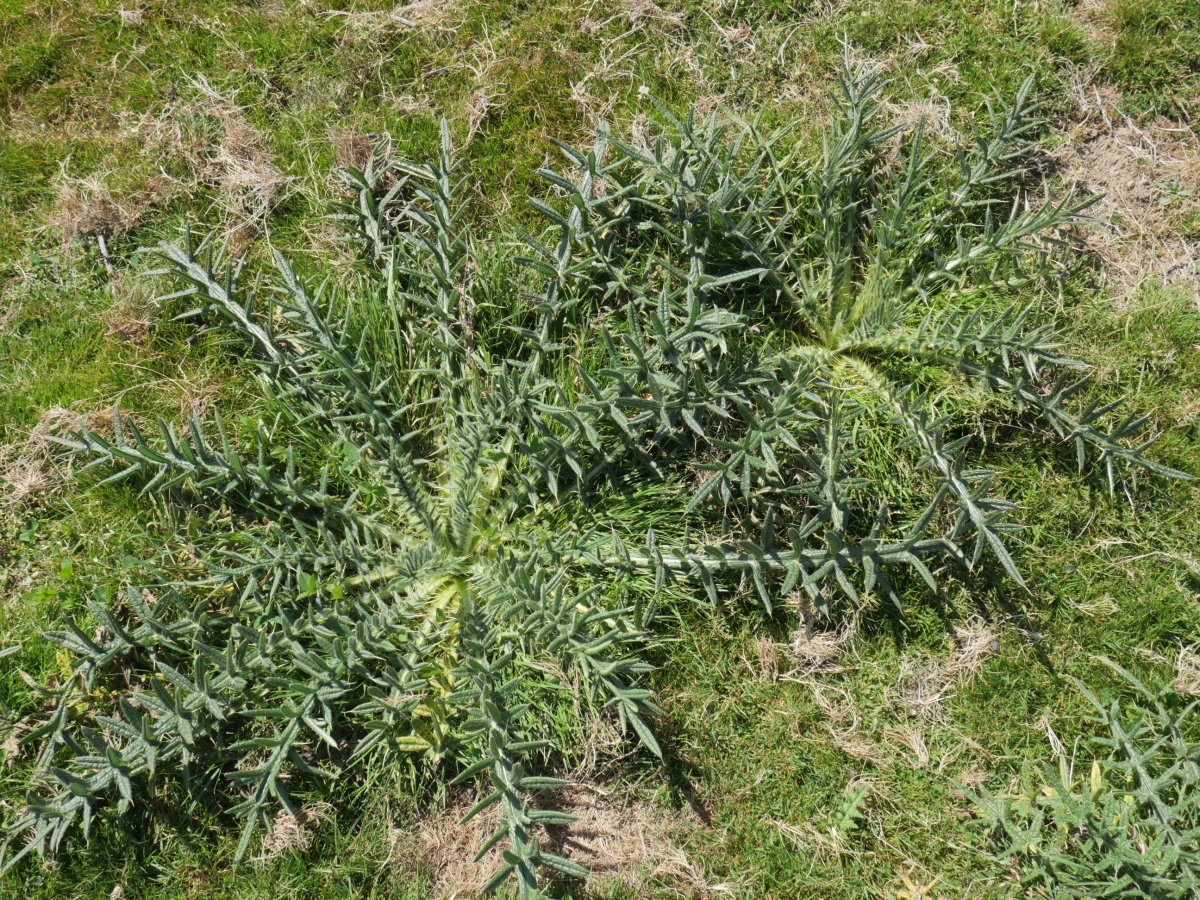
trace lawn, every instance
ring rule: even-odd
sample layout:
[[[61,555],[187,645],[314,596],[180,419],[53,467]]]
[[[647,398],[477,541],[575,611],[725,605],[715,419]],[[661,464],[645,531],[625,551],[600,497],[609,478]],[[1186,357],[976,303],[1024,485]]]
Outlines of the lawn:
[[[345,286],[363,275],[327,213],[348,195],[337,169],[364,166],[384,135],[389,155],[425,162],[437,155],[443,119],[468,180],[460,214],[506,272],[519,229],[543,229],[535,201],[561,204],[538,168],[565,164],[555,141],[588,148],[601,121],[620,139],[649,146],[669,115],[733,115],[787,131],[779,146],[819,157],[842,59],[883,74],[880,117],[924,131],[944,172],[954,171],[953,147],[1026,82],[1038,107],[1037,148],[1021,158],[1020,188],[1034,205],[1070,195],[1093,199],[1065,275],[1012,291],[1058,323],[1065,357],[1089,361],[1091,382],[1074,404],[1117,402],[1145,420],[1146,456],[1179,472],[1200,476],[1200,7],[1196,0],[868,2],[539,2],[262,0],[237,6],[199,0],[0,1],[0,648],[16,648],[0,659],[0,820],[19,817],[40,746],[24,736],[49,714],[45,692],[71,677],[72,655],[40,634],[76,624],[97,635],[96,607],[129,615],[124,590],[153,580],[152,566],[186,571],[211,517],[145,498],[135,481],[104,483],[49,438],[86,427],[111,436],[115,404],[141,422],[222,416],[243,439],[273,410],[236,345],[173,315],[186,307],[154,300],[170,288],[144,249],[192,230],[218,236],[252,281],[270,271],[274,251]],[[1174,704],[1200,694],[1200,485],[1141,471],[1111,489],[1101,465],[1078,468],[1072,442],[1021,425],[1012,409],[974,410],[972,395],[944,395],[970,466],[995,471],[993,491],[1016,505],[1022,530],[1005,538],[1024,586],[994,563],[898,582],[897,603],[876,589],[803,622],[799,598],[764,612],[753,583],[720,582],[715,598],[692,580],[637,590],[654,596],[644,680],[661,712],[650,717],[660,759],[564,688],[546,689],[554,739],[544,763],[567,781],[556,801],[580,820],[564,851],[597,874],[553,887],[557,895],[613,897],[1050,897],[1000,860],[977,797],[1005,794],[1045,762],[1084,777],[1093,759],[1094,711],[1081,685],[1104,698],[1135,693],[1105,660],[1121,665]],[[470,859],[492,829],[461,819],[479,786],[449,786],[445,770],[416,758],[406,766],[351,768],[330,784],[303,786],[296,816],[274,811],[237,864],[240,822],[207,801],[163,794],[118,816],[111,805],[45,860],[29,855],[0,878],[0,894],[33,897],[468,897],[491,873]],[[680,483],[671,480],[599,503],[612,533],[680,532]],[[904,450],[864,429],[862,467],[901,508],[919,510],[930,474],[895,462]],[[584,513],[555,497],[546,530],[567,533]],[[302,461],[341,464],[342,448],[308,444]],[[129,672],[109,674],[89,697],[115,696]],[[764,320],[750,341],[786,341],[786,329]],[[577,336],[583,366],[603,367],[602,350]],[[1194,715],[1181,725],[1187,742],[1200,742]]]

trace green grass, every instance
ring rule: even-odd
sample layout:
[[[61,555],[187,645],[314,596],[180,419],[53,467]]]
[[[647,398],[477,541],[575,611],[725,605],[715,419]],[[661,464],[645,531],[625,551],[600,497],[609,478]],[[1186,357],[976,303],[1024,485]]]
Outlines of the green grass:
[[[625,132],[647,108],[642,86],[675,110],[703,97],[779,122],[819,119],[843,34],[860,54],[888,64],[894,101],[940,95],[970,110],[992,89],[1009,93],[1031,72],[1052,116],[1068,114],[1070,68],[1091,68],[1123,93],[1130,114],[1164,113],[1195,126],[1200,30],[1196,0],[1115,0],[1104,9],[1113,43],[1090,40],[1069,3],[868,1],[827,13],[825,4],[664,2],[670,17],[629,18],[616,6],[515,2],[452,3],[440,25],[373,27],[331,14],[332,3],[143,2],[136,21],[110,0],[79,0],[63,5],[0,0],[0,438],[15,446],[51,406],[89,411],[112,406],[174,417],[199,384],[222,410],[241,411],[249,403],[225,348],[160,319],[140,345],[108,332],[115,295],[94,241],[65,250],[48,230],[63,166],[73,178],[101,172],[115,191],[130,190],[163,170],[181,183],[173,199],[108,248],[120,273],[141,268],[135,247],[174,234],[185,219],[218,225],[218,187],[194,187],[191,165],[148,136],[147,123],[183,120],[210,137],[220,125],[201,112],[196,74],[241,105],[290,183],[287,196],[249,247],[253,266],[271,244],[299,255],[324,251],[325,237],[302,229],[330,198],[334,131],[390,132],[401,151],[417,158],[434,150],[441,114],[465,141],[472,94],[483,89],[493,102],[464,152],[478,180],[476,215],[499,226],[529,221],[524,201],[554,137],[582,142],[598,109]],[[759,645],[784,655],[791,622],[764,622],[749,597],[726,597],[723,609],[677,603],[677,639],[658,651],[668,778],[642,758],[607,765],[612,779],[678,819],[677,842],[708,875],[745,896],[895,896],[906,876],[944,896],[1014,896],[979,860],[983,843],[963,781],[1003,787],[1026,760],[1049,758],[1048,727],[1071,748],[1086,711],[1066,675],[1105,689],[1116,683],[1095,655],[1106,654],[1148,679],[1168,680],[1177,648],[1200,639],[1199,489],[1189,484],[1143,481],[1130,497],[1109,498],[1101,483],[1064,474],[1064,451],[1001,431],[985,463],[1001,471],[1001,492],[1027,508],[1019,558],[1031,590],[974,580],[939,604],[913,589],[901,615],[884,606],[865,613],[841,674],[808,677],[841,709],[854,711],[871,759],[840,750],[810,683],[763,675]],[[231,870],[235,837],[202,810],[191,823],[105,823],[49,867],[29,863],[0,881],[0,893],[49,898],[106,896],[119,883],[128,897],[423,897],[428,887],[389,851],[388,823],[410,835],[420,806],[397,777],[391,787],[356,796],[357,784],[338,786],[339,813],[319,829],[310,850]],[[37,702],[18,669],[39,681],[59,671],[61,661],[34,635],[80,613],[95,586],[114,589],[170,538],[125,487],[57,486],[37,503],[0,507],[0,646],[20,642],[21,654],[0,660],[0,710],[29,711]],[[1074,352],[1095,362],[1101,391],[1152,417],[1158,460],[1200,473],[1200,311],[1187,293],[1151,284],[1120,307],[1086,271],[1066,285],[1060,300]],[[950,659],[953,627],[981,610],[991,616],[1000,644],[976,676],[959,679],[936,717],[921,718],[897,704],[896,685],[906,661]],[[868,782],[863,821],[838,850],[828,846],[829,829],[855,778]],[[19,804],[12,766],[0,761],[0,814]],[[922,767],[902,736],[920,731],[929,759]],[[362,3],[353,11],[390,10],[390,4]]]
[[[1113,83],[1124,92],[1127,108],[1136,113],[1154,112],[1193,121],[1198,110],[1197,97],[1200,92],[1200,29],[1195,25],[1200,18],[1200,4],[1194,0],[1119,0],[1111,6],[1110,20],[1117,36],[1105,68]]]

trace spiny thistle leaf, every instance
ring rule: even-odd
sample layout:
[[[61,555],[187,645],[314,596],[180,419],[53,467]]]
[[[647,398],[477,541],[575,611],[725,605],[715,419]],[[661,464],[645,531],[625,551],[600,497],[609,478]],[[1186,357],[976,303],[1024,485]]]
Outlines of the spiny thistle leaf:
[[[86,835],[96,813],[114,800],[118,812],[161,791],[204,790],[241,824],[235,859],[246,856],[259,826],[280,809],[297,814],[297,793],[371,759],[395,763],[413,755],[491,784],[475,812],[496,804],[504,824],[481,853],[500,843],[504,860],[491,885],[515,878],[521,897],[539,896],[539,872],[582,878],[578,865],[541,849],[540,830],[570,818],[532,805],[529,797],[563,783],[535,771],[554,732],[542,699],[562,688],[551,672],[562,672],[578,686],[580,705],[598,715],[610,710],[653,754],[661,754],[650,721],[659,712],[639,681],[648,671],[638,616],[621,600],[630,582],[616,566],[598,576],[591,561],[603,541],[585,521],[563,531],[544,516],[564,488],[599,484],[596,447],[539,412],[559,389],[542,374],[568,304],[558,301],[559,274],[571,271],[572,239],[563,237],[532,315],[535,341],[510,358],[474,335],[475,317],[511,344],[511,335],[485,322],[486,287],[468,284],[472,272],[493,264],[478,251],[457,199],[463,182],[444,129],[442,153],[430,167],[374,159],[366,171],[345,174],[358,197],[341,215],[352,227],[369,273],[350,296],[329,281],[313,283],[277,256],[273,281],[249,288],[240,268],[209,242],[161,246],[164,273],[184,286],[162,302],[190,301],[184,314],[240,343],[262,382],[273,424],[231,427],[219,417],[144,430],[118,408],[111,436],[86,430],[60,441],[79,458],[189,511],[202,525],[190,538],[202,555],[193,567],[160,564],[153,586],[129,587],[117,604],[94,603],[95,636],[72,624],[45,636],[73,657],[71,677],[47,691],[54,712],[27,739],[42,747],[25,810],[9,825],[19,849],[3,863],[6,869],[31,852],[53,852],[77,823]],[[118,693],[109,709],[89,700],[102,684]],[[583,411],[580,434],[595,433],[594,414]],[[128,688],[111,680],[118,661]]]
[[[883,153],[899,131],[877,126],[884,81],[845,65],[835,122],[814,161],[754,124],[672,117],[652,149],[628,146],[601,131],[588,151],[563,147],[568,172],[542,174],[566,202],[534,202],[548,224],[511,266],[499,244],[476,237],[460,200],[464,181],[444,126],[439,157],[427,166],[390,159],[385,147],[342,180],[354,195],[336,211],[362,256],[357,278],[312,280],[277,256],[274,276],[260,286],[210,241],[160,246],[163,269],[181,288],[162,300],[233,342],[262,385],[261,423],[200,422],[144,429],[118,409],[112,435],[86,430],[62,440],[82,460],[186,510],[195,563],[160,562],[150,583],[91,606],[97,633],[70,626],[47,636],[72,656],[70,676],[46,690],[49,711],[25,739],[40,748],[25,810],[10,823],[11,866],[31,852],[52,852],[102,810],[198,790],[240,821],[239,860],[273,809],[295,810],[300,793],[375,759],[395,766],[414,757],[484,785],[473,814],[495,807],[501,824],[479,852],[499,848],[503,861],[489,887],[514,879],[521,896],[538,896],[541,873],[579,877],[576,866],[542,848],[541,829],[564,819],[530,797],[558,783],[537,772],[555,723],[545,707],[566,672],[583,709],[611,712],[651,753],[660,754],[640,650],[661,589],[692,580],[714,601],[736,584],[772,611],[783,597],[809,612],[876,591],[897,600],[902,576],[936,591],[941,567],[993,564],[1020,584],[1013,505],[992,493],[995,473],[970,463],[961,418],[991,398],[1038,417],[1116,480],[1131,468],[1183,475],[1146,458],[1137,416],[1113,421],[1114,405],[1092,400],[1032,293],[1061,274],[1082,201],[1025,198],[1015,177],[1036,127],[1024,86],[1013,103],[995,110],[946,172],[919,127],[903,137],[893,166]],[[871,478],[882,457],[911,463],[922,499],[892,496]],[[651,513],[629,500],[652,486],[677,504]],[[604,521],[606,496],[633,510],[624,520]]]
[[[605,313],[597,351],[579,373],[580,390],[558,398],[557,420],[593,447],[620,445],[661,464],[682,454],[701,461],[689,512],[716,511],[730,540],[695,553],[632,553],[625,560],[698,577],[710,592],[723,572],[747,579],[767,607],[797,587],[823,610],[839,594],[857,603],[861,590],[892,590],[891,571],[907,567],[931,584],[945,562],[997,569],[1018,585],[1025,584],[1011,536],[1019,530],[1016,506],[995,494],[996,473],[972,462],[967,418],[990,406],[1024,414],[1074,447],[1081,470],[1092,457],[1114,486],[1139,468],[1170,478],[1191,477],[1147,457],[1141,416],[1116,417],[1116,404],[1089,400],[1081,363],[1064,356],[1054,322],[1044,314],[1037,294],[1054,286],[1073,259],[1074,229],[1088,201],[1027,196],[1019,178],[1039,127],[1027,80],[1010,104],[989,104],[970,142],[953,147],[953,166],[943,165],[920,125],[907,131],[879,124],[885,83],[875,72],[856,70],[846,59],[839,81],[838,111],[815,160],[788,146],[788,135],[712,116],[679,119],[662,109],[663,132],[648,149],[602,138],[591,153],[568,150],[566,172],[582,172],[605,189],[583,192],[577,175],[547,174],[577,222],[571,292]],[[913,483],[911,476],[879,478],[900,460],[922,472],[923,503],[884,490],[880,481]],[[549,210],[546,216],[562,228],[567,214]],[[768,543],[755,538],[770,520]]]

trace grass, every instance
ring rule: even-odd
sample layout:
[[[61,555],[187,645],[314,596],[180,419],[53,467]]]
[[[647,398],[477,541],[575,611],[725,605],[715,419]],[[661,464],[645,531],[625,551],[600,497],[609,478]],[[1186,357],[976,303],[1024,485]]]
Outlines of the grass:
[[[1186,119],[1195,115],[1197,90],[1200,86],[1200,37],[1193,28],[1181,28],[1179,23],[1196,20],[1200,13],[1200,5],[1192,0],[1170,0],[1166,2],[1148,2],[1144,0],[1123,0],[1113,5],[1110,14],[1116,37],[1106,69],[1114,83],[1120,87],[1126,96],[1126,105],[1136,113],[1151,111]]]
[[[130,300],[128,280],[111,278],[93,237],[66,248],[50,229],[63,179],[100,175],[115,197],[129,197],[164,173],[172,190],[107,246],[118,275],[143,267],[133,249],[174,233],[186,218],[218,227],[236,225],[227,186],[195,143],[221,144],[234,104],[284,183],[269,216],[244,237],[254,266],[272,245],[299,255],[328,250],[328,236],[300,228],[326,208],[339,135],[385,131],[412,157],[432,152],[444,113],[479,180],[474,214],[495,225],[526,222],[534,170],[552,153],[551,136],[582,142],[599,113],[627,132],[647,108],[641,86],[675,110],[716,101],[781,122],[819,119],[843,34],[862,56],[887,64],[896,115],[922,97],[972,110],[993,88],[1009,93],[1030,73],[1056,122],[1071,116],[1071,84],[1082,69],[1122,94],[1122,108],[1133,115],[1163,114],[1194,133],[1200,12],[1193,0],[1112,0],[1096,20],[1059,1],[1026,6],[986,0],[941,4],[880,0],[843,6],[762,2],[595,5],[500,2],[430,4],[430,18],[412,26],[387,19],[390,4],[358,3],[347,17],[334,4],[265,2],[238,8],[199,0],[132,4],[87,0],[58,5],[0,0],[0,427],[15,453],[46,410],[59,406],[88,412],[112,405],[175,417],[198,397],[227,411],[248,404],[226,349],[157,318],[141,343],[111,332],[112,315]],[[1107,654],[1149,680],[1168,681],[1178,648],[1200,640],[1200,529],[1196,485],[1146,481],[1128,498],[1109,499],[1100,484],[1062,474],[1061,448],[1035,445],[1017,433],[999,433],[986,463],[1000,471],[1001,491],[1027,508],[1018,561],[1031,587],[1025,594],[1004,583],[964,582],[939,605],[914,592],[899,615],[884,607],[866,610],[836,665],[846,671],[790,675],[791,622],[750,615],[751,597],[723,597],[724,609],[678,603],[676,639],[659,652],[667,778],[645,758],[607,762],[606,778],[675,819],[674,839],[713,884],[727,883],[741,896],[896,896],[906,885],[936,885],[927,896],[1012,896],[1011,886],[979,862],[983,841],[966,792],[972,783],[1001,787],[1029,760],[1050,757],[1052,732],[1070,752],[1087,711],[1065,676],[1105,689],[1117,684],[1095,655]],[[33,863],[0,880],[0,891],[47,898],[105,896],[120,883],[126,897],[424,897],[429,887],[403,861],[421,807],[397,780],[359,795],[366,782],[338,786],[336,815],[316,830],[310,848],[231,870],[235,838],[204,812],[193,822],[104,828],[48,868]],[[34,634],[81,613],[92,589],[117,587],[165,534],[124,487],[54,486],[28,504],[0,504],[0,646],[20,642],[21,654],[0,661],[0,709],[26,713],[38,703],[18,670],[38,681],[57,672],[61,662]],[[1200,311],[1185,287],[1145,284],[1130,297],[1114,297],[1095,268],[1066,284],[1060,297],[1073,351],[1096,362],[1100,390],[1153,417],[1157,459],[1200,473]],[[996,637],[976,671],[954,671],[955,631],[983,611]],[[936,672],[947,698],[924,714],[904,703],[916,665]],[[847,834],[829,832],[858,784],[866,784],[861,818]],[[17,805],[12,764],[0,761],[0,809]],[[196,76],[229,102],[207,101]],[[646,890],[671,897],[665,877]]]

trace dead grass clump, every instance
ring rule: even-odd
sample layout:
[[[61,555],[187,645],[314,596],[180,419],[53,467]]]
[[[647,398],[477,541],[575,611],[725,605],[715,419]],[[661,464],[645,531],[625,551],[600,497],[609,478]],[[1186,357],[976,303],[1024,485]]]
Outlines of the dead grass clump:
[[[105,177],[98,173],[79,179],[68,178],[64,173],[58,196],[47,224],[59,234],[64,250],[78,240],[89,237],[116,238],[124,236],[142,222],[150,211],[165,200],[169,193],[169,182],[161,177],[150,179],[142,189],[125,195],[119,195],[108,188]]]
[[[981,671],[986,660],[1000,649],[997,632],[981,619],[972,619],[965,624],[954,628],[955,647],[947,666],[949,673],[955,676],[975,676]]]
[[[752,677],[758,677],[770,682],[776,681],[780,673],[780,664],[782,655],[778,646],[768,638],[763,637],[757,639],[754,643],[754,653],[755,659],[750,667]]]
[[[191,79],[194,96],[183,99],[153,115],[145,115],[134,125],[148,150],[177,169],[180,165],[188,171],[169,183],[173,193],[192,195],[197,189],[205,188],[212,192],[214,207],[224,220],[224,236],[236,251],[265,228],[270,213],[287,195],[295,179],[280,172],[270,140],[247,119],[244,108],[236,102],[236,95],[219,92],[202,74]]]
[[[790,653],[795,666],[794,673],[801,675],[822,674],[831,675],[848,671],[850,667],[839,663],[856,632],[856,623],[851,620],[835,630],[822,630],[812,629],[806,625],[797,629],[793,635],[790,645]]]
[[[338,168],[343,169],[351,168],[359,170],[364,170],[371,160],[376,148],[376,142],[370,135],[355,129],[348,130],[336,130],[330,133],[330,142],[334,150],[335,157]]]
[[[924,718],[931,718],[939,714],[942,703],[954,692],[949,670],[935,660],[908,657],[901,660],[898,676],[892,688],[892,695],[899,704],[911,713]]]
[[[649,149],[653,146],[654,138],[650,124],[649,117],[644,113],[639,113],[630,124],[629,131],[629,140],[632,146],[644,151]]]
[[[1193,697],[1200,697],[1200,645],[1194,644],[1190,646],[1181,648],[1176,661],[1176,676],[1174,682],[1174,689],[1181,694]]]
[[[980,619],[973,619],[953,629],[954,647],[946,661],[924,656],[909,656],[901,659],[897,676],[889,692],[892,699],[911,714],[923,719],[937,718],[940,714],[942,705],[953,693],[959,683],[979,673],[988,657],[998,651],[999,644],[996,631]]]
[[[394,21],[411,28],[420,28],[439,27],[445,25],[458,6],[456,0],[415,0],[392,10],[389,17]]]
[[[193,376],[179,381],[180,395],[179,401],[180,415],[185,419],[193,417],[203,418],[220,393],[218,384],[204,377]]]
[[[130,343],[143,344],[147,336],[153,319],[153,297],[142,279],[128,277],[123,272],[114,272],[109,282],[115,302],[102,315],[108,334]]]
[[[486,88],[478,88],[472,92],[468,100],[466,114],[468,127],[467,144],[471,142],[481,128],[493,104],[493,98]]]
[[[1096,90],[1086,103],[1086,117],[1069,132],[1063,148],[1057,155],[1067,181],[1081,191],[1101,196],[1089,212],[1097,224],[1086,232],[1089,248],[1105,263],[1107,278],[1125,300],[1148,278],[1194,290],[1200,289],[1200,245],[1183,224],[1200,216],[1200,140],[1187,129],[1161,119],[1140,126],[1127,119],[1114,122],[1115,99]]]
[[[932,98],[916,99],[895,103],[890,102],[885,105],[885,111],[894,124],[903,127],[895,140],[903,140],[903,136],[911,134],[919,125],[922,129],[924,138],[947,143],[955,141],[957,134],[950,120],[951,107],[948,98],[935,91]]]
[[[755,30],[748,25],[744,24],[726,26],[717,21],[711,14],[706,12],[708,18],[727,49],[734,52],[747,53],[753,52],[755,48]]]
[[[631,751],[626,737],[613,716],[598,716],[591,719],[579,755],[579,760],[576,767],[575,777],[581,780],[593,778],[606,764],[629,755]]]
[[[8,487],[2,500],[11,505],[29,502],[69,477],[69,463],[60,466],[56,461],[52,436],[66,434],[84,427],[98,431],[110,429],[114,417],[111,411],[82,413],[56,406],[45,411],[25,438],[7,446],[0,446],[0,481]]]
[[[333,808],[329,803],[317,802],[300,810],[298,815],[294,816],[282,808],[276,815],[269,832],[264,836],[260,860],[268,861],[276,858],[286,852],[294,850],[300,852],[308,850],[312,843],[314,830],[328,818]]]
[[[705,94],[698,96],[693,105],[696,115],[702,117],[707,117],[720,110],[728,102],[728,95],[724,93],[719,94]]]
[[[633,25],[643,25],[651,22],[671,30],[682,30],[685,26],[683,13],[669,12],[651,0],[625,0],[622,4],[623,12]]]
[[[828,719],[828,730],[834,747],[849,756],[880,765],[887,757],[875,743],[863,736],[860,731],[861,717],[851,694],[843,688],[813,681],[803,682],[810,687],[814,701]]]
[[[1055,758],[1059,760],[1065,760],[1067,756],[1067,750],[1062,740],[1054,729],[1048,712],[1043,712],[1042,716],[1034,724],[1034,728],[1044,731],[1048,743]]]
[[[649,879],[663,879],[692,897],[708,893],[701,871],[670,841],[671,818],[647,803],[623,801],[598,784],[574,783],[559,791],[547,792],[542,798],[547,804],[577,817],[572,825],[549,828],[543,838],[546,848],[590,870],[590,883],[604,882],[633,887]],[[502,864],[502,849],[494,848],[479,861],[474,861],[475,850],[499,827],[500,811],[494,806],[464,824],[460,821],[472,804],[465,800],[419,823],[410,848],[400,854],[406,863],[418,867],[432,877],[432,897],[474,897]]]
[[[44,461],[40,456],[24,455],[10,447],[0,448],[0,479],[7,487],[5,501],[11,505],[27,502],[30,498],[44,491],[49,484],[50,476]]]
[[[893,732],[893,736],[911,751],[910,764],[917,769],[926,769],[929,765],[931,756],[927,745],[923,728],[908,726]]]
[[[144,16],[144,11],[140,6],[136,5],[129,8],[122,6],[118,8],[118,16],[123,27],[136,27],[143,24]]]
[[[265,227],[270,212],[286,196],[286,188],[294,180],[279,170],[268,139],[247,120],[244,108],[236,104],[236,96],[220,93],[200,74],[191,81],[201,98],[196,109],[176,113],[182,120],[197,112],[219,126],[220,139],[203,141],[199,152],[193,147],[188,153],[198,181],[215,189],[217,195],[216,204],[226,220],[227,235],[236,250]],[[184,121],[179,139],[186,144],[188,128]]]
[[[231,217],[231,223],[235,237],[247,238],[259,230],[280,198],[281,191],[290,180],[276,168],[273,157],[262,135],[239,114],[226,119],[224,138],[211,159],[225,212]]]
[[[378,41],[398,30],[431,30],[452,31],[456,27],[452,23],[459,9],[459,0],[414,0],[408,3],[386,10],[365,11],[343,10],[330,10],[323,14],[328,17],[344,19],[345,23],[344,36],[351,41],[369,43]]]
[[[981,786],[986,784],[994,778],[994,773],[972,766],[968,766],[958,774],[957,779],[960,785],[968,791],[973,793],[978,791]]]
[[[150,318],[118,311],[114,309],[106,315],[107,323],[107,333],[129,343],[143,344],[149,330]]]

